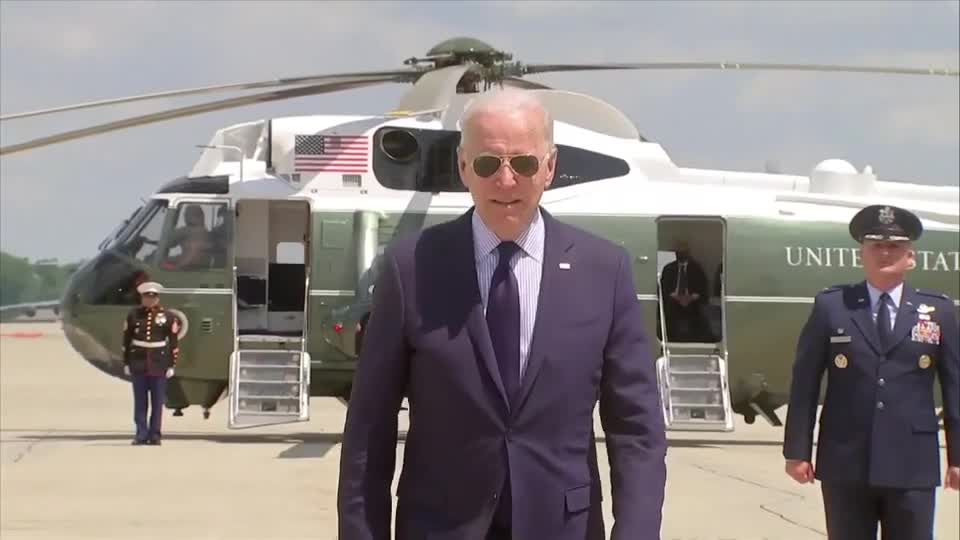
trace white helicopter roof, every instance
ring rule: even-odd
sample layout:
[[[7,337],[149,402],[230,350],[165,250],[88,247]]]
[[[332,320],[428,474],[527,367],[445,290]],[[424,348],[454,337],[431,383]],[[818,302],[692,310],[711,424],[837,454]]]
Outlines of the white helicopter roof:
[[[559,90],[534,90],[555,117],[555,142],[625,160],[630,171],[625,175],[555,188],[544,193],[543,205],[552,210],[565,213],[648,215],[682,214],[759,216],[781,219],[847,222],[856,210],[870,204],[894,204],[916,212],[927,228],[957,230],[960,225],[960,188],[879,181],[869,166],[860,171],[844,160],[828,159],[815,166],[809,175],[795,175],[686,168],[675,164],[661,145],[642,138],[634,124],[617,108],[592,96]],[[399,212],[417,207],[410,204],[418,192],[387,188],[379,182],[373,172],[374,134],[383,127],[459,131],[459,119],[471,95],[456,94],[443,107],[424,111],[398,111],[377,115],[322,115],[283,117],[238,124],[217,131],[189,174],[193,177],[230,175],[230,198],[311,198],[317,207],[335,209],[371,208]],[[364,158],[357,167],[326,171],[298,171],[295,152],[297,136],[353,137]],[[467,192],[420,194],[426,212],[459,212],[473,203]],[[241,181],[239,154],[245,155]]]

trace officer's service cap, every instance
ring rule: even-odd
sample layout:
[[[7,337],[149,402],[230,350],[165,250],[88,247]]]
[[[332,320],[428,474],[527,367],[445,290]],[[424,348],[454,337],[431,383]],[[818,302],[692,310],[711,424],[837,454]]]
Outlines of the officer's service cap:
[[[159,283],[153,282],[145,282],[140,284],[137,288],[137,292],[141,294],[153,293],[158,294],[162,291],[162,287]]]
[[[923,231],[922,223],[916,215],[909,211],[895,206],[885,205],[871,205],[860,210],[852,219],[849,224],[849,231],[851,235],[857,242],[861,243],[866,240],[885,241],[913,241],[919,238]]]

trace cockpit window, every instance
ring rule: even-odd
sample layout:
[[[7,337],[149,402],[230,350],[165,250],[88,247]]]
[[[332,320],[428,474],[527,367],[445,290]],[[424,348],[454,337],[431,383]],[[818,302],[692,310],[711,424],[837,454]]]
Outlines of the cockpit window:
[[[161,247],[163,255],[159,263],[164,270],[198,271],[224,268],[226,263],[227,247],[229,241],[227,220],[228,214],[228,206],[226,202],[201,202],[185,201],[177,205],[173,228],[165,232]]]
[[[119,252],[146,264],[153,263],[151,259],[155,252],[162,233],[167,210],[167,202],[163,200],[152,200],[127,226],[115,248]]]
[[[145,206],[140,206],[130,214],[131,215],[113,229],[104,239],[97,249],[100,251],[116,246],[120,239],[132,229],[132,224],[136,224],[142,216]]]

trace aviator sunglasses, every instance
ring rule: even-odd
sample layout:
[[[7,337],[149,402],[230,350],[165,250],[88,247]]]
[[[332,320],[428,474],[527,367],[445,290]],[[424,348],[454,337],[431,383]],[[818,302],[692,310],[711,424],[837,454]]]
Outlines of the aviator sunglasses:
[[[473,160],[473,170],[479,177],[486,178],[490,177],[497,173],[506,161],[509,163],[509,167],[516,173],[522,176],[529,177],[534,175],[538,172],[541,162],[541,158],[531,154],[527,154],[500,156],[489,154],[484,154],[477,157]]]

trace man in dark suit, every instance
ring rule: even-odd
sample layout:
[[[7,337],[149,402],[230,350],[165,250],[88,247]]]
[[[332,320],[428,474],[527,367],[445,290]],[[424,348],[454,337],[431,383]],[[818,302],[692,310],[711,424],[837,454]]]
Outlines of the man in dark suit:
[[[715,341],[704,312],[704,307],[709,299],[706,273],[698,262],[690,256],[689,244],[683,240],[678,240],[675,247],[676,259],[664,266],[661,276],[660,285],[664,302],[664,313],[669,341],[709,343]]]
[[[960,489],[960,358],[958,354],[958,324],[953,301],[944,294],[913,288],[904,282],[906,273],[916,266],[912,244],[922,233],[922,223],[912,212],[890,206],[870,206],[857,213],[849,225],[851,235],[861,244],[866,281],[829,288],[817,295],[811,314],[800,335],[792,383],[783,450],[787,473],[800,484],[820,479],[829,538],[847,540],[876,539],[879,522],[885,539],[932,539],[936,488],[940,483],[939,425],[935,411],[934,376],[939,375],[947,438],[947,470],[944,482],[948,488]],[[812,440],[822,376],[826,370],[829,382],[820,418],[816,470],[811,463]]]
[[[592,410],[598,401],[609,456],[614,515],[613,539],[626,540],[658,539],[665,485],[665,431],[651,350],[636,294],[630,256],[620,247],[556,220],[538,206],[543,192],[553,178],[556,160],[550,115],[526,92],[509,90],[480,96],[463,117],[458,169],[476,205],[462,216],[389,246],[373,292],[373,305],[344,427],[338,499],[339,540],[383,540],[390,537],[391,487],[395,466],[398,409],[404,396],[408,397],[410,422],[399,481],[395,530],[397,539],[468,540],[503,539],[597,540],[605,538]]]

